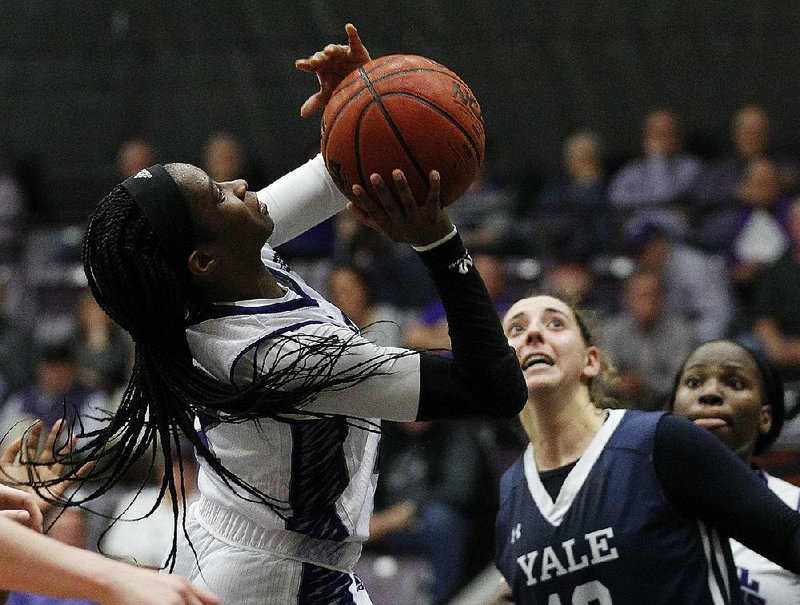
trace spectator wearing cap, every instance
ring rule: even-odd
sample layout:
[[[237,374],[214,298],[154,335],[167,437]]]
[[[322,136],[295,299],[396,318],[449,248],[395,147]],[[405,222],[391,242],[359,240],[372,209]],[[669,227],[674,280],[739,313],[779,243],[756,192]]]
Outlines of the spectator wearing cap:
[[[92,423],[90,416],[97,416],[99,411],[108,409],[108,399],[103,391],[85,385],[79,378],[79,368],[72,348],[67,342],[44,346],[38,356],[35,372],[35,380],[12,395],[0,412],[0,432],[9,442],[18,436],[38,418],[47,425],[51,425],[64,416],[70,423],[79,413],[85,426]]]
[[[695,343],[727,336],[734,312],[733,296],[727,273],[726,263],[723,257],[706,253],[689,245],[677,238],[666,224],[653,218],[643,218],[629,222],[625,230],[624,243],[637,268],[654,271],[660,276],[664,289],[664,312],[682,316],[690,322]]]

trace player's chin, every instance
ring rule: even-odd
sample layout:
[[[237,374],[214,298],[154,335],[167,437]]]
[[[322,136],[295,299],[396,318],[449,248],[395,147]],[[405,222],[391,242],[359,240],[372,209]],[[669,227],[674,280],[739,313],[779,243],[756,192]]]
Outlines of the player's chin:
[[[557,387],[558,383],[555,377],[543,375],[543,372],[532,372],[528,371],[524,373],[527,388],[530,395],[534,395],[537,393],[545,393]]]
[[[274,223],[271,217],[267,215],[264,220],[264,244],[271,237],[274,232]]]

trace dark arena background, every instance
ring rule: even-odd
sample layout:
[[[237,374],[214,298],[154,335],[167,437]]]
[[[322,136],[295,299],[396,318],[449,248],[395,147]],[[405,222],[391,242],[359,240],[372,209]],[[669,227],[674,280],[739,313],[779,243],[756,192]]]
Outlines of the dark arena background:
[[[779,147],[797,149],[800,133],[797,109],[800,75],[796,61],[800,38],[800,5],[784,2],[674,2],[625,0],[618,2],[461,0],[457,1],[225,1],[161,2],[5,0],[0,25],[0,142],[20,167],[39,216],[44,220],[79,220],[114,180],[114,157],[120,142],[136,134],[150,139],[169,161],[197,161],[201,146],[211,131],[226,129],[241,137],[268,176],[278,176],[306,157],[317,140],[318,119],[301,120],[298,107],[316,85],[313,77],[295,70],[293,62],[331,41],[345,42],[343,23],[354,21],[373,57],[389,53],[415,53],[438,60],[460,74],[473,88],[485,116],[491,175],[514,182],[545,179],[558,169],[561,141],[578,127],[599,132],[613,161],[636,153],[642,116],[655,104],[673,108],[683,120],[691,146],[701,153],[713,153],[727,144],[729,117],[741,103],[762,103],[770,114]]]
[[[481,105],[486,135],[485,185],[448,209],[475,258],[498,312],[519,296],[541,288],[597,308],[601,322],[632,316],[628,289],[649,243],[669,240],[651,271],[658,317],[671,329],[678,314],[692,343],[725,336],[760,346],[755,328],[759,273],[739,274],[732,260],[735,237],[721,236],[716,212],[755,212],[751,206],[800,203],[800,2],[762,0],[158,0],[0,0],[0,436],[13,389],[35,383],[39,351],[80,338],[87,322],[109,321],[87,293],[81,258],[83,232],[94,205],[122,178],[117,161],[122,144],[137,138],[152,144],[154,162],[188,162],[205,168],[203,151],[212,135],[228,133],[241,144],[249,188],[260,189],[318,153],[321,115],[301,119],[300,104],[319,89],[316,78],[293,65],[329,43],[346,44],[345,23],[354,23],[373,58],[396,53],[422,55],[445,65],[465,80]],[[439,350],[450,345],[432,282],[421,262],[408,246],[394,245],[343,213],[277,250],[314,287],[342,309],[354,298],[397,329],[397,341],[380,344]],[[732,159],[738,170],[724,194],[685,187],[659,207],[682,225],[673,232],[663,225],[630,223],[633,204],[611,202],[612,179],[643,156],[643,122],[658,107],[676,116],[686,160],[695,175],[733,156],[732,121],[746,105],[769,119],[769,145],[756,153]],[[528,443],[515,419],[507,425],[479,424],[468,428],[482,454],[478,494],[493,500],[472,516],[483,520],[462,592],[449,605],[484,605],[498,578],[492,564],[494,516],[499,478]],[[431,593],[432,571],[424,557],[393,557],[381,552],[363,557],[359,572],[375,604],[422,605]],[[788,315],[796,357],[785,369],[787,421],[775,447],[759,461],[774,475],[800,485],[800,323],[796,309],[800,285],[771,311]],[[611,393],[630,407],[662,408],[685,352],[666,337],[621,363],[607,340],[602,343],[617,367],[633,374],[631,391]],[[596,150],[601,167],[583,190],[564,176],[565,143],[586,130],[594,134],[581,144]],[[110,322],[102,328],[118,340],[116,374],[100,387],[113,404],[126,386],[132,346]],[[780,258],[800,250],[800,235],[791,235],[785,221],[772,230],[786,235]],[[675,261],[675,281],[667,285],[666,257],[679,247],[691,262]],[[768,182],[745,182],[751,167],[766,156]],[[86,546],[93,549],[103,523],[87,515]],[[634,330],[617,329],[617,352],[631,352]],[[344,294],[336,300],[330,276],[346,263]],[[649,190],[638,201],[646,212],[656,207]],[[30,338],[3,341],[9,325]],[[10,374],[27,353],[26,373]],[[357,303],[345,311],[359,327]],[[698,327],[705,315],[714,325],[703,333]],[[756,259],[759,271],[779,257]],[[678,179],[666,178],[655,184],[666,190]],[[653,163],[676,156],[658,152]],[[670,300],[677,301],[675,314],[667,315]]]

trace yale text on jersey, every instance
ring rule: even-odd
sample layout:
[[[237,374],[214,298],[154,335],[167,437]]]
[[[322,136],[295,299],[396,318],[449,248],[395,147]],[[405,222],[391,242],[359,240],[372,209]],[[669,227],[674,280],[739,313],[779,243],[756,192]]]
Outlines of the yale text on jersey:
[[[575,572],[590,566],[596,565],[619,558],[618,550],[614,545],[614,536],[612,527],[608,527],[585,534],[579,543],[574,537],[563,542],[559,545],[549,545],[540,551],[534,550],[517,557],[517,562],[526,577],[528,587],[540,582],[544,582],[552,578]]]

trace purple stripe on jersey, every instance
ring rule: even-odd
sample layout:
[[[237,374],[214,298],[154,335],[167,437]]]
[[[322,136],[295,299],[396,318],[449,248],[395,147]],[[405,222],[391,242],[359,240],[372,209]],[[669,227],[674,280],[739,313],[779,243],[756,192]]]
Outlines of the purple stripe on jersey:
[[[314,299],[295,279],[288,274],[271,267],[267,267],[270,272],[282,283],[288,286],[298,295],[305,298]]]
[[[323,324],[324,322],[316,320],[308,320],[308,321],[296,323],[271,332],[252,343],[238,354],[231,365],[229,380],[234,384],[234,372],[240,359],[247,353],[254,348],[260,345],[267,340],[278,337],[288,332],[298,330],[303,327],[316,324]]]
[[[353,582],[350,575],[342,572],[317,566],[307,563],[302,563],[303,570],[296,605],[318,605],[323,603],[327,605],[354,605],[355,601],[349,589]],[[363,585],[359,583],[358,590],[363,589]]]
[[[324,419],[291,422],[292,446],[292,465],[289,492],[289,501],[293,515],[286,520],[286,529],[318,538],[340,541],[348,537],[348,532],[336,511],[336,503],[348,485],[350,479],[344,453],[343,444],[349,433],[350,427],[343,417],[332,416]]]
[[[274,313],[278,313],[300,309],[319,306],[318,302],[314,299],[304,296],[302,298],[284,302],[255,306],[223,305],[218,304],[208,305],[190,318],[186,323],[186,327],[197,324],[210,319],[219,319],[225,317],[244,315],[250,315]]]

